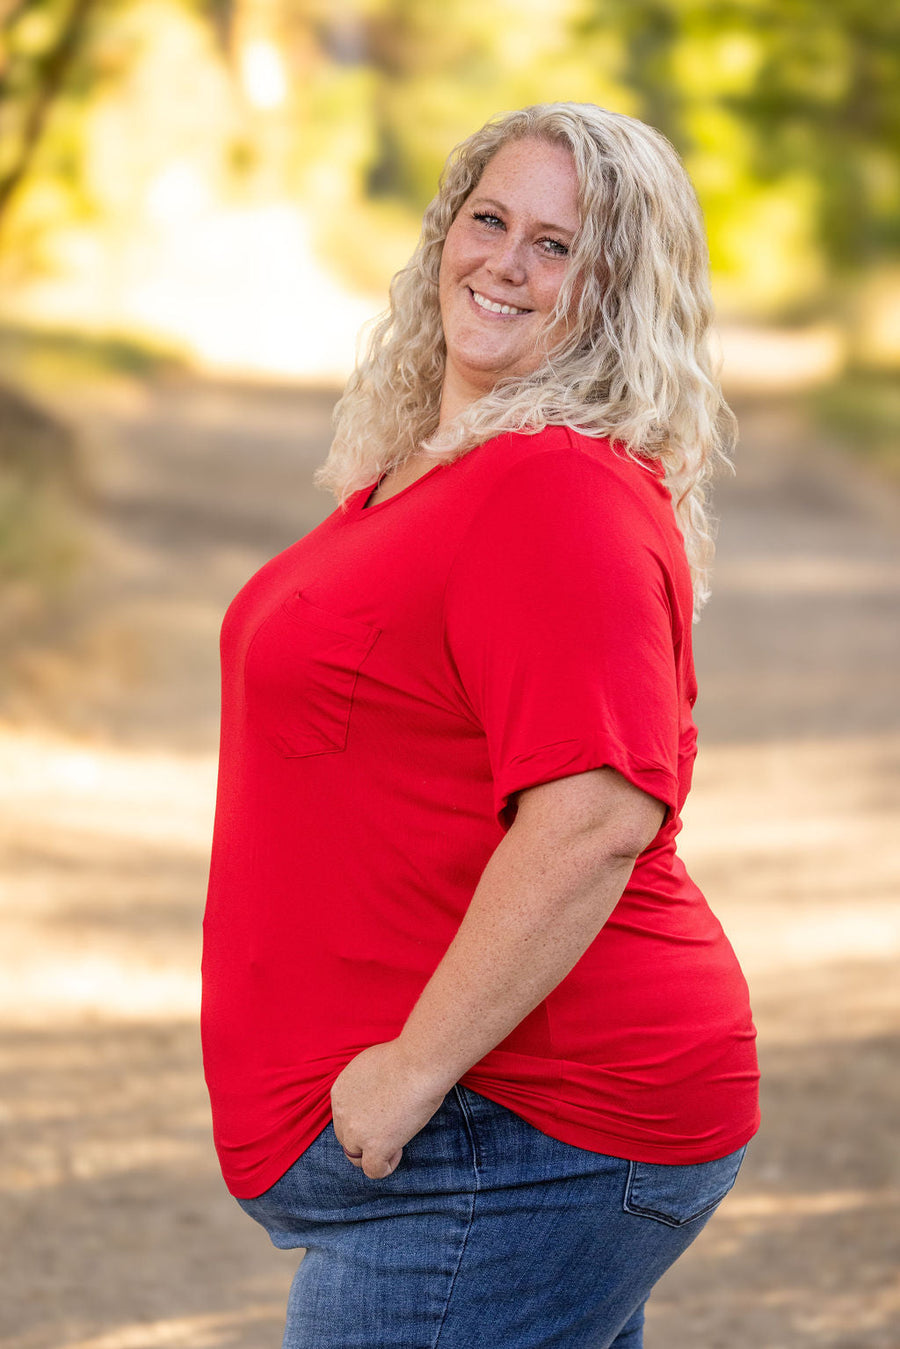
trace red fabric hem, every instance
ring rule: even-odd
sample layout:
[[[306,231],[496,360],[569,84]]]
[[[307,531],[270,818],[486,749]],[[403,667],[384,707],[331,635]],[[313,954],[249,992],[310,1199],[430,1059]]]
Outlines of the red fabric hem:
[[[615,737],[608,735],[566,740],[537,748],[527,756],[519,755],[514,762],[497,770],[494,785],[494,807],[497,818],[502,823],[507,819],[509,798],[520,791],[568,776],[611,766],[633,785],[661,802],[667,809],[661,828],[668,823],[677,811],[678,793],[677,778],[669,768],[643,759],[627,751]]]
[[[749,1142],[759,1129],[760,1114],[757,1108],[751,1124],[734,1131],[718,1132],[706,1139],[689,1138],[665,1143],[640,1141],[600,1129],[590,1128],[557,1117],[548,1128],[548,1111],[529,1111],[517,1094],[515,1100],[509,1099],[503,1091],[487,1087],[482,1080],[469,1081],[467,1074],[461,1081],[463,1085],[509,1110],[546,1135],[581,1149],[637,1162],[689,1165],[712,1161],[728,1155]],[[220,1152],[220,1163],[227,1188],[235,1198],[245,1199],[256,1198],[274,1185],[315,1140],[331,1120],[330,1087],[320,1107],[305,1117],[303,1129],[296,1132],[287,1143],[262,1164],[247,1172],[232,1170],[223,1148]]]
[[[485,1088],[482,1082],[469,1082],[465,1076],[460,1082],[475,1092],[511,1111],[549,1137],[582,1149],[630,1161],[676,1165],[698,1164],[716,1160],[729,1155],[750,1141],[760,1128],[760,1111],[756,1110],[752,1124],[731,1132],[717,1132],[708,1139],[687,1138],[666,1143],[639,1141],[600,1129],[591,1128],[557,1117],[549,1128],[546,1115],[530,1112],[518,1099],[514,1102],[504,1098],[504,1092]]]

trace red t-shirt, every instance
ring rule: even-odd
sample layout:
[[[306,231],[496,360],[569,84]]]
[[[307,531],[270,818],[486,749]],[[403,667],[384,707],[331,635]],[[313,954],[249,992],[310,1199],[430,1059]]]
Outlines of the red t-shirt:
[[[542,782],[609,765],[670,807],[660,832],[638,861],[624,895],[589,950],[548,998],[462,1079],[464,1083],[564,1142],[630,1159],[682,1163],[711,1160],[742,1146],[758,1127],[755,1040],[744,979],[722,929],[676,855],[675,840],[695,753],[690,581],[671,500],[655,466],[635,463],[602,441],[553,427],[536,435],[503,435],[432,471],[396,495],[367,508],[368,486],[257,573],[232,601],[222,628],[223,694],[219,784],[204,939],[203,1043],[216,1143],[227,1185],[237,1197],[254,1197],[274,1183],[328,1123],[331,1083],[354,1055],[397,1034],[453,936],[486,864],[511,821],[510,794]]]

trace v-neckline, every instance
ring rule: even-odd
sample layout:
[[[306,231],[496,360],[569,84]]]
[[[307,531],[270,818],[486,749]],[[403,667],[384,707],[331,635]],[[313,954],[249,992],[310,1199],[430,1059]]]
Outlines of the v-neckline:
[[[443,462],[439,462],[408,484],[385,498],[370,505],[366,504],[379,485],[378,481],[367,487],[360,489],[359,504],[359,512],[366,515],[378,511],[404,496],[434,474],[439,469],[446,466]]]

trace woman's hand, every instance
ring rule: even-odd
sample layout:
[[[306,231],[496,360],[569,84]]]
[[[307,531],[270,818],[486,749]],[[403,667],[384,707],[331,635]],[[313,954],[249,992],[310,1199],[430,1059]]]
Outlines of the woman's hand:
[[[372,1179],[381,1179],[392,1173],[400,1161],[404,1145],[424,1127],[441,1105],[445,1092],[417,1077],[404,1057],[397,1041],[390,1041],[372,1046],[356,1056],[335,1080],[331,1093],[335,1133],[349,1160]]]

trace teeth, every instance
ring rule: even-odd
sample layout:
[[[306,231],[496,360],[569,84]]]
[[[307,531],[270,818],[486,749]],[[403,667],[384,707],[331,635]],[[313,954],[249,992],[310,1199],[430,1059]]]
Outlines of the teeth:
[[[517,315],[529,312],[528,310],[518,308],[508,305],[489,301],[486,297],[477,292],[472,291],[473,298],[478,305],[484,309],[496,313]]]

